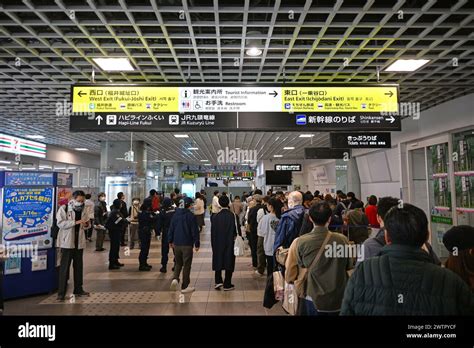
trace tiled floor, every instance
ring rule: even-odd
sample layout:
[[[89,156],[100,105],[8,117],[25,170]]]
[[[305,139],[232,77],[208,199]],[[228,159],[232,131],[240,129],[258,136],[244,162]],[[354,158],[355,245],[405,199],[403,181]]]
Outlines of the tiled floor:
[[[212,270],[212,252],[210,244],[209,220],[206,220],[206,228],[201,235],[201,250],[194,254],[191,275],[191,285],[197,289],[194,293],[183,295],[169,290],[172,277],[171,264],[168,265],[168,271],[165,275],[159,272],[161,254],[160,241],[153,240],[148,262],[154,266],[151,272],[138,272],[138,249],[131,250],[128,257],[124,255],[124,249],[121,250],[121,262],[126,265],[120,270],[108,271],[108,252],[98,253],[94,251],[94,243],[88,243],[84,258],[84,289],[91,292],[91,296],[87,298],[74,298],[69,294],[65,303],[56,302],[56,294],[51,294],[7,301],[5,305],[5,315],[174,315],[286,315],[278,303],[271,310],[265,309],[262,305],[266,277],[255,277],[249,256],[236,258],[236,267],[233,280],[236,290],[228,292],[214,290],[214,274]],[[108,249],[108,243],[104,246]],[[170,258],[172,263],[172,252]]]

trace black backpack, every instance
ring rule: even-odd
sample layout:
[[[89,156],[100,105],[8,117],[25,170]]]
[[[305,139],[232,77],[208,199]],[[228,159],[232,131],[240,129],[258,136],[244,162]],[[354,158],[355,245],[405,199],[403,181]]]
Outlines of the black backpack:
[[[53,221],[53,224],[51,228],[51,237],[54,239],[52,240],[56,240],[60,229],[59,228],[57,224],[57,221],[56,216]],[[68,209],[68,204],[65,205],[65,211],[67,215]],[[59,209],[58,210],[59,212]]]

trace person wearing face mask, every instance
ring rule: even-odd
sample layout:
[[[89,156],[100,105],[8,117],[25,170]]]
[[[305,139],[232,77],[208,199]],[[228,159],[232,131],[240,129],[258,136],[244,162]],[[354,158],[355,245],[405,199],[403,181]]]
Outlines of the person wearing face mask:
[[[101,192],[98,196],[98,203],[94,209],[94,228],[96,231],[96,251],[105,251],[103,244],[105,236],[106,230],[105,226],[107,219],[107,207],[105,201],[106,197],[105,193]]]
[[[138,229],[140,241],[139,267],[139,271],[151,271],[152,266],[147,263],[149,252],[150,247],[152,230],[156,223],[156,216],[153,211],[152,200],[147,197],[140,208],[140,212],[138,216]]]
[[[85,229],[89,227],[90,219],[89,214],[84,205],[85,195],[84,191],[75,191],[73,194],[73,199],[66,205],[60,207],[57,213],[57,224],[59,228],[57,243],[57,247],[61,249],[61,256],[59,276],[58,297],[58,301],[65,301],[67,282],[69,275],[69,269],[72,261],[73,266],[74,280],[74,296],[89,296],[90,294],[83,289],[83,250],[85,247]]]
[[[130,231],[129,238],[129,245],[130,249],[134,249],[135,241],[138,240],[138,218],[140,211],[140,199],[138,198],[133,198],[132,202],[132,206],[129,209],[129,218],[128,218],[130,223],[129,227]]]
[[[122,231],[126,228],[126,217],[123,216],[121,212],[122,203],[124,203],[119,199],[115,199],[112,206],[112,209],[107,220],[106,227],[109,232],[110,240],[109,263],[109,270],[115,270],[120,268],[125,265],[119,262],[120,240]]]
[[[119,208],[122,218],[125,219],[128,217],[128,211],[126,202],[126,198],[123,192],[118,192],[117,197],[120,202],[120,208]],[[126,246],[125,239],[125,235],[127,227],[127,221],[129,220],[125,220],[122,226],[123,228],[120,234],[120,246]]]

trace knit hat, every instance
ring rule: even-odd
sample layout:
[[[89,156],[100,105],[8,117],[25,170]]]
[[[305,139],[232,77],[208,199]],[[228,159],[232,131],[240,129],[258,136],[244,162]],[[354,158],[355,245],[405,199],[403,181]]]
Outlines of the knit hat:
[[[458,226],[455,226],[450,229],[444,234],[443,239],[443,243],[448,250],[448,251],[452,252],[455,250],[459,251],[474,248],[474,227],[467,225],[462,225]]]
[[[163,208],[167,209],[168,208],[172,206],[173,202],[171,199],[172,198],[167,197],[165,199],[164,197],[162,204]]]

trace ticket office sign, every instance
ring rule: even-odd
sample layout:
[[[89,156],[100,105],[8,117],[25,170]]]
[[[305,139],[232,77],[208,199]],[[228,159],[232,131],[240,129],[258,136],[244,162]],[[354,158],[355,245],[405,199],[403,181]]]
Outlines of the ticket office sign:
[[[386,112],[394,113],[398,112],[398,85],[308,85],[296,84],[274,85],[233,85],[224,84],[216,86],[202,85],[75,85],[71,88],[72,109],[73,114],[98,113],[143,113],[172,112],[286,112],[357,113],[375,113]]]
[[[391,148],[391,134],[387,132],[381,132],[379,133],[330,133],[330,140],[331,148],[339,149],[350,148]]]

